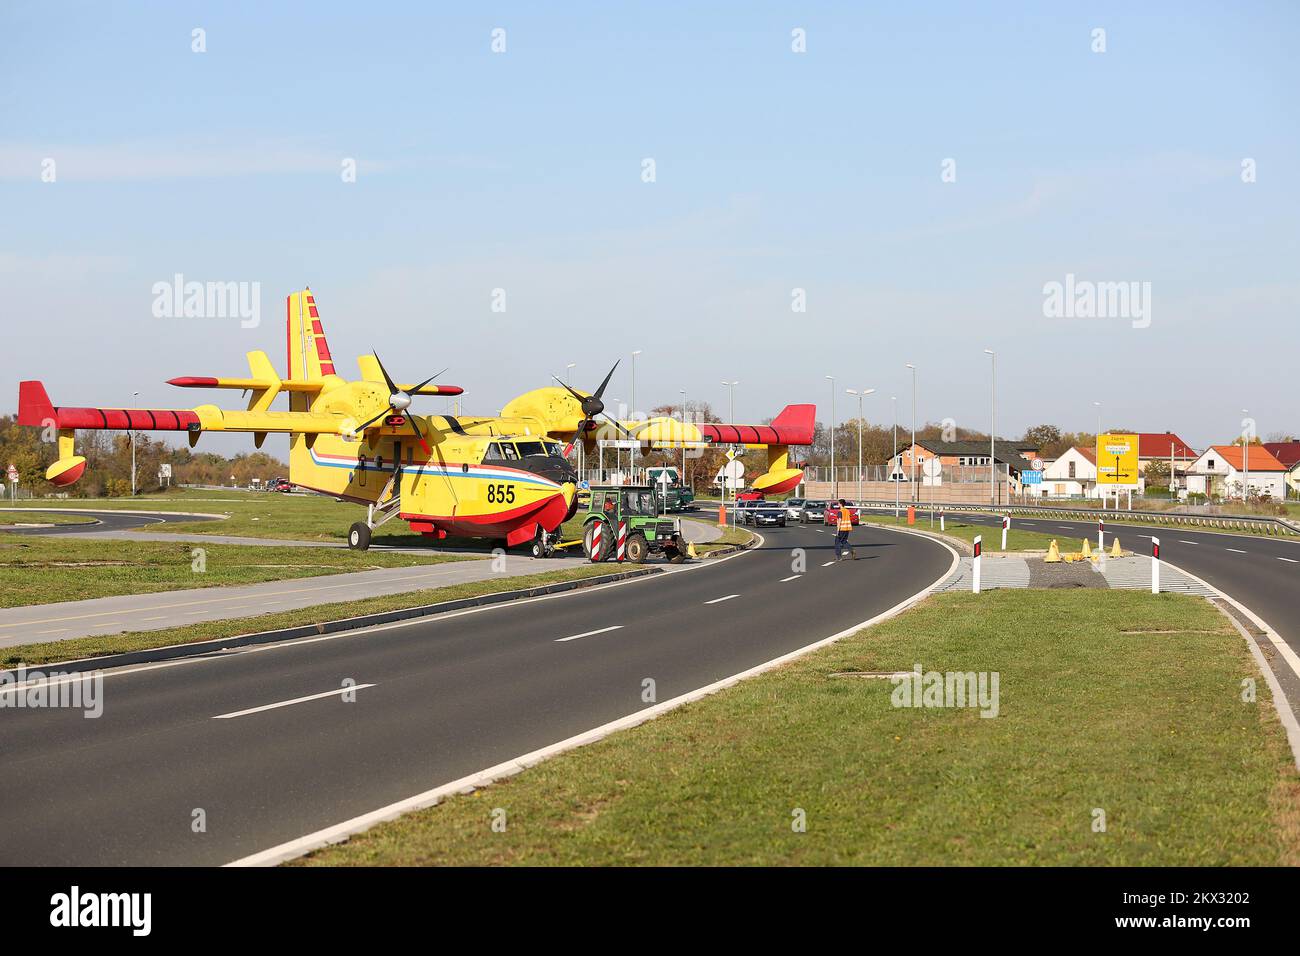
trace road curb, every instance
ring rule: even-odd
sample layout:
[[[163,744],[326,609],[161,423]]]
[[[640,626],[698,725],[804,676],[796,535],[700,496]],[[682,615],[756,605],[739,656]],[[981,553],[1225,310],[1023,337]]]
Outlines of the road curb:
[[[22,667],[25,671],[55,671],[77,673],[205,655],[230,649],[326,635],[456,611],[554,594],[661,573],[665,570],[659,567],[640,567],[591,577],[416,606],[320,623],[306,624],[190,643],[180,644],[91,658]],[[0,669],[0,677],[10,676],[17,680],[18,668]]]

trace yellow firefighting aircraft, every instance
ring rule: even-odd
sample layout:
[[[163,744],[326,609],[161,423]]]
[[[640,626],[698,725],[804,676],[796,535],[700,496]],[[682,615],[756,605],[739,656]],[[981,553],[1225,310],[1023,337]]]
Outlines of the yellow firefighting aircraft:
[[[531,542],[535,556],[549,553],[560,525],[575,513],[578,477],[568,457],[577,441],[592,447],[603,430],[658,446],[723,442],[768,448],[768,471],[752,483],[757,490],[774,494],[795,487],[803,473],[788,464],[788,446],[811,444],[815,406],[789,405],[769,426],[690,424],[667,418],[618,422],[605,414],[602,397],[614,369],[594,393],[583,393],[563,383],[531,390],[508,403],[498,417],[420,416],[409,411],[414,396],[462,394],[458,386],[432,384],[437,374],[416,385],[396,384],[375,354],[358,357],[361,379],[349,382],[337,374],[312,292],[308,289],[287,296],[287,378],[280,379],[265,351],[248,352],[249,378],[181,377],[168,380],[173,386],[243,390],[251,394],[245,411],[206,405],[187,410],[54,407],[40,381],[20,382],[18,424],[57,429],[59,458],[45,473],[51,483],[66,487],[82,476],[87,462],[74,452],[76,430],[186,431],[192,447],[203,432],[252,432],[259,448],[269,433],[289,435],[291,484],[368,507],[367,520],[351,525],[348,545],[361,550],[369,546],[372,530],[396,515],[425,536],[504,539],[508,547]],[[281,392],[288,396],[288,411],[270,408]]]

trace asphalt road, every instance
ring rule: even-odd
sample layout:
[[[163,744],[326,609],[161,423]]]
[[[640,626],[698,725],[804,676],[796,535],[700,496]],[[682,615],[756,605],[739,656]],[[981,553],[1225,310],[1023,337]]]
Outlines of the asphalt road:
[[[189,522],[221,520],[210,516],[171,514],[160,512],[145,514],[129,514],[111,510],[99,511],[78,511],[78,515],[95,519],[95,524],[81,523],[58,525],[42,528],[0,526],[0,532],[30,535],[58,535],[63,534],[84,535],[90,533],[118,532],[170,522]],[[31,522],[40,523],[42,510],[22,508],[22,513],[31,513]],[[62,508],[50,510],[68,511]],[[12,515],[15,511],[5,512]]]
[[[833,535],[828,528],[764,529],[765,546],[719,562],[598,589],[320,638],[113,671],[103,678],[103,716],[90,720],[74,709],[0,709],[0,747],[7,771],[0,778],[0,864],[222,864],[359,815],[643,709],[643,680],[653,678],[660,701],[688,692],[864,621],[938,580],[952,563],[950,551],[931,540],[875,528],[854,531],[858,561],[833,563]],[[792,570],[794,548],[806,550],[806,573]],[[357,682],[354,703],[339,694],[346,679]],[[199,810],[207,830],[193,832]]]
[[[1162,559],[1199,577],[1240,601],[1261,617],[1296,651],[1300,654],[1300,615],[1297,611],[1296,587],[1300,586],[1300,540],[1219,533],[1166,526],[1141,526],[1106,522],[1107,547],[1117,534],[1126,549],[1150,554],[1150,537],[1160,537]],[[1012,527],[1059,537],[1063,547],[1087,537],[1096,544],[1096,521],[1068,521],[1052,517],[1030,518],[1012,515]],[[950,512],[948,517],[992,528],[991,535],[985,537],[985,547],[995,551],[1002,518],[998,515]],[[917,529],[930,530],[929,510],[917,509]],[[882,508],[873,511],[893,511]]]

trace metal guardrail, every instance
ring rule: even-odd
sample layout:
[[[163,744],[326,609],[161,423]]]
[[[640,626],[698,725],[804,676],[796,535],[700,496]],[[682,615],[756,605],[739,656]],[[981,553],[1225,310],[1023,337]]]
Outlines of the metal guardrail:
[[[934,510],[942,510],[947,513],[968,512],[1056,517],[1066,520],[1095,521],[1100,518],[1108,521],[1145,523],[1157,525],[1214,528],[1283,537],[1300,535],[1300,525],[1287,519],[1263,516],[1194,515],[1160,512],[1107,509],[1070,509],[1045,506],[1019,505],[1002,506],[935,503]],[[895,502],[865,500],[859,503],[865,507],[894,509]],[[928,503],[911,502],[920,511],[930,511]],[[910,502],[902,502],[899,506],[900,510],[906,507]]]

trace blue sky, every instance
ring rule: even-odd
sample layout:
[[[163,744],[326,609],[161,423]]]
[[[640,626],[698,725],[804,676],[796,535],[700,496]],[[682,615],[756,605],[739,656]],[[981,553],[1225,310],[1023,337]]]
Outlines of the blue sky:
[[[447,365],[469,411],[489,412],[575,361],[574,382],[592,388],[613,362],[638,348],[637,404],[677,401],[679,388],[725,409],[724,379],[737,379],[737,419],[757,420],[794,401],[815,401],[826,420],[833,374],[840,417],[851,407],[843,387],[875,387],[866,417],[887,421],[891,394],[910,407],[909,360],[920,367],[919,417],[988,427],[988,347],[998,351],[999,432],[1011,436],[1040,421],[1091,431],[1100,399],[1107,424],[1179,432],[1196,446],[1229,439],[1248,407],[1261,433],[1300,430],[1291,360],[1300,344],[1297,7],[1292,3],[994,4],[675,3],[430,5],[8,3],[0,12],[0,391],[13,406],[19,378],[42,377],[58,404],[187,404],[203,398],[162,384],[174,374],[242,374],[246,350],[263,348],[282,363],[282,297],[306,283],[315,291],[337,360],[376,348],[398,377],[417,380]],[[191,280],[261,282],[262,325],[251,330],[228,318],[154,318],[152,285],[179,273]],[[1151,323],[1043,316],[1043,286],[1070,273],[1083,280],[1151,282]],[[631,399],[625,373],[610,384],[610,398]],[[791,52],[792,29],[806,30],[807,53]],[[56,160],[57,181],[41,182],[41,159]],[[490,51],[492,29],[506,30],[506,53]],[[357,182],[341,181],[343,159],[358,161]],[[192,29],[206,30],[206,53],[191,52]],[[791,312],[794,288],[806,289],[807,312]],[[490,310],[494,288],[506,289],[506,313]],[[1257,182],[1241,182],[1244,158],[1256,161]],[[956,182],[941,182],[941,162],[956,160]],[[1106,52],[1092,52],[1094,28],[1106,30]],[[656,182],[642,182],[643,159],[655,159]]]

